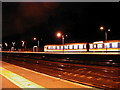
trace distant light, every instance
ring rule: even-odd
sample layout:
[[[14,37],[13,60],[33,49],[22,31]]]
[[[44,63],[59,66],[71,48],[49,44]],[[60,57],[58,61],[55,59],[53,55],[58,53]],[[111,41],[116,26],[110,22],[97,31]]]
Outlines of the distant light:
[[[23,43],[26,41],[21,41]]]
[[[110,61],[114,61],[112,60],[107,60]]]
[[[8,45],[6,42],[5,44],[6,48]]]
[[[25,41],[21,41],[22,43],[23,48],[24,47]]]

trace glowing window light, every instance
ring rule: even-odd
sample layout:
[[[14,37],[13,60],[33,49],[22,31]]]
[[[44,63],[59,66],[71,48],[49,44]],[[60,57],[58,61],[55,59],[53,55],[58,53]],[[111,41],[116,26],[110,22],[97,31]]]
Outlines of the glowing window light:
[[[61,47],[57,46],[57,50],[58,49]]]
[[[83,49],[83,45],[79,45],[79,48],[82,49]]]
[[[69,49],[72,49],[73,45],[69,45]]]
[[[102,48],[102,44],[98,44],[98,48]]]
[[[78,45],[74,45],[74,49],[78,49]]]
[[[109,48],[110,47],[109,43],[105,43],[104,46],[104,48]]]
[[[68,49],[68,45],[67,45],[63,47],[65,48],[63,49]]]
[[[51,49],[50,45],[49,47],[48,45],[48,49]]]
[[[95,43],[93,47],[96,48],[97,48],[97,45]]]
[[[61,49],[63,49],[63,46],[61,46]]]
[[[83,45],[84,48],[86,48],[86,45]]]
[[[118,48],[118,43],[112,43],[112,48]]]
[[[91,50],[93,47],[93,45],[91,43],[90,46]]]

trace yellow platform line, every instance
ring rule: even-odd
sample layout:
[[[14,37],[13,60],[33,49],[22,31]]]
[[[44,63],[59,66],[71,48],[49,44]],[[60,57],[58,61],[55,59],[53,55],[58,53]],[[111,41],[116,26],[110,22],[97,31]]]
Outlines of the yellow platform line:
[[[16,85],[21,88],[44,88],[45,90],[49,90],[47,89],[46,88],[39,85],[27,79],[25,79],[25,78],[14,73],[5,69],[2,67],[0,67],[0,74],[12,82]]]

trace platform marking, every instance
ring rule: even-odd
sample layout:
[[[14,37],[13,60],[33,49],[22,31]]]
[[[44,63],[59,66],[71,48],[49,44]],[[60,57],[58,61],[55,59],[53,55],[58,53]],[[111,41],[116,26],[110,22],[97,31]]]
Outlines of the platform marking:
[[[44,90],[49,90],[47,89],[46,88],[39,85],[29,80],[24,78],[24,77],[18,75],[12,72],[7,70],[2,67],[0,67],[0,74],[12,82],[19,87],[22,88],[44,88]],[[26,90],[27,89],[25,89],[25,90]]]
[[[53,79],[59,80],[67,83],[73,84],[79,86],[83,86],[81,87],[88,88],[94,90],[102,90],[91,86],[84,85],[82,84],[69,81],[56,77],[51,76],[43,73],[38,72],[25,68],[14,65],[12,65],[18,68],[32,72],[38,74],[48,77],[52,78]]]

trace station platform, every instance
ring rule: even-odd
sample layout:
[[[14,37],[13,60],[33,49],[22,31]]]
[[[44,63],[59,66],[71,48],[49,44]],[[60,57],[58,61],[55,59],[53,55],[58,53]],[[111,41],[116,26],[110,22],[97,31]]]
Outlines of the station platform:
[[[1,66],[0,67],[0,75],[2,78],[2,87],[3,89],[1,90],[4,90],[4,88],[20,88],[18,89],[23,88],[42,88],[44,90],[54,90],[60,88],[65,90],[66,88],[77,89],[84,89],[99,90],[96,88],[92,87],[76,83],[65,80],[58,78],[54,77],[41,73],[36,72],[28,69],[24,68],[11,64],[1,61],[0,62],[3,65]]]
[[[39,52],[25,51],[0,51],[2,53],[31,53],[44,54],[88,54],[88,55],[90,54],[93,55],[91,54],[96,55],[120,55],[120,52]]]

